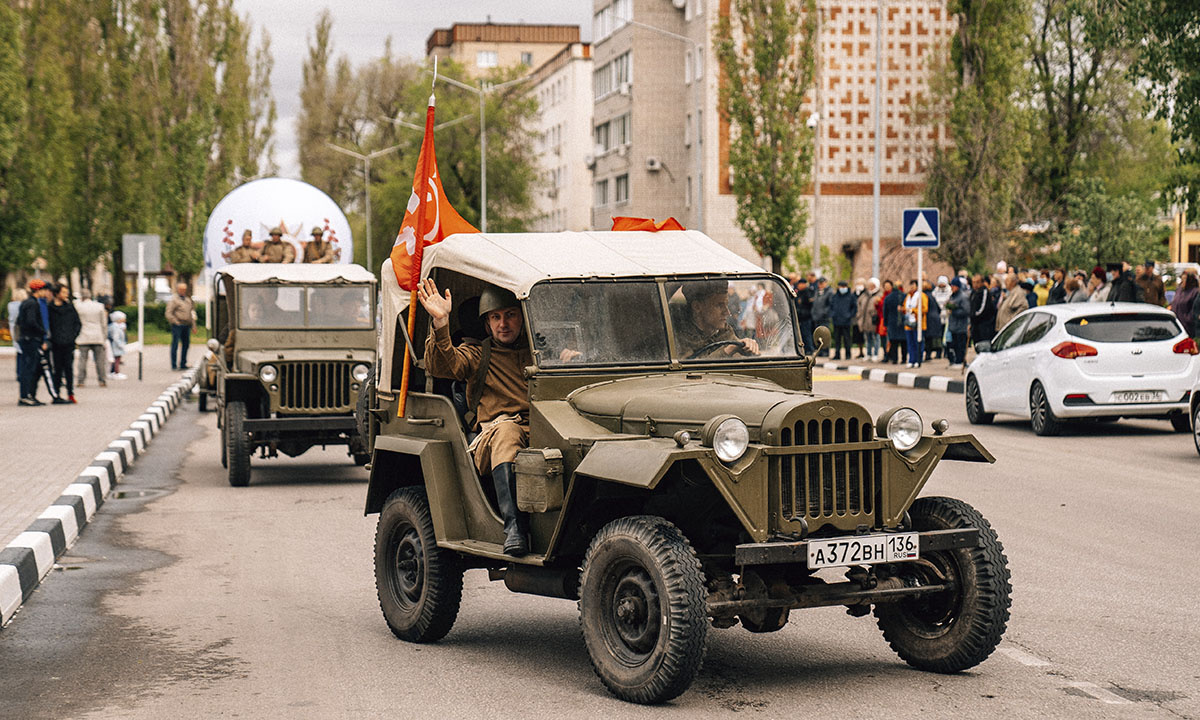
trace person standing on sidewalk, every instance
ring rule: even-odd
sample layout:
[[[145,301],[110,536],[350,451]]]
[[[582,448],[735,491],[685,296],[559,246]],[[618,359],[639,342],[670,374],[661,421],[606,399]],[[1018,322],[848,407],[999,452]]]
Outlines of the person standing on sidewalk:
[[[923,335],[927,329],[927,316],[929,308],[929,298],[915,279],[910,282],[908,295],[905,297],[902,314],[908,353],[907,367],[912,368],[920,367],[922,362],[924,339]],[[920,328],[922,337],[918,340],[918,328]]]
[[[960,368],[965,364],[965,360],[971,299],[964,288],[964,284],[960,278],[956,277],[950,284],[953,292],[945,303],[945,310],[948,315],[947,323],[950,341],[947,349],[950,368]]]
[[[859,328],[864,336],[865,359],[876,360],[879,353],[878,314],[875,307],[882,296],[878,278],[871,277],[867,282],[865,288],[857,299],[857,307],[856,320]]]
[[[883,317],[886,330],[887,350],[886,361],[890,364],[897,364],[901,358],[906,358],[906,353],[903,310],[905,296],[901,281],[895,281],[883,302]]]
[[[172,370],[179,370],[188,369],[187,360],[187,354],[190,343],[190,335],[195,325],[194,303],[187,293],[187,284],[181,282],[176,285],[176,293],[168,303],[165,311],[166,317],[171,327],[170,362]],[[177,360],[177,347],[180,351]]]
[[[71,300],[69,284],[65,283],[55,286],[52,296],[52,302],[49,306],[51,350],[54,388],[61,395],[65,384],[66,398],[55,399],[55,403],[75,403],[74,390],[74,354],[76,342],[81,330],[80,318]]]
[[[837,291],[831,295],[829,302],[829,313],[833,328],[832,342],[834,354],[832,359],[837,360],[842,359],[842,350],[845,349],[845,357],[848,361],[851,357],[852,331],[857,305],[855,298],[850,292],[847,281],[841,279],[838,283]]]
[[[45,355],[49,350],[49,313],[47,303],[50,293],[45,281],[36,278],[28,284],[30,295],[19,307],[17,329],[20,337],[22,366],[21,371],[19,404],[25,406],[36,406],[45,404],[36,398],[39,375],[44,376],[49,393],[53,399],[58,399],[49,374]]]
[[[805,352],[811,354],[814,348],[813,331],[813,290],[807,278],[801,277],[797,282],[796,289],[796,300],[797,316]]]
[[[19,384],[21,375],[21,346],[19,342],[19,334],[17,328],[17,322],[20,306],[28,297],[28,293],[22,288],[17,288],[13,290],[12,299],[7,306],[7,314],[9,325],[10,335],[13,346],[16,350],[16,376]]]
[[[127,339],[126,328],[126,314],[121,311],[115,311],[110,317],[110,322],[108,328],[108,339],[113,358],[113,369],[109,377],[119,380],[123,380],[127,377],[120,371],[121,360],[124,354]]]
[[[92,299],[91,291],[87,289],[80,290],[81,300],[75,304],[81,327],[76,343],[79,353],[79,366],[76,384],[79,388],[84,386],[87,378],[87,365],[89,352],[91,353],[100,387],[106,386],[106,354],[104,349],[108,320],[107,312],[102,304]]]

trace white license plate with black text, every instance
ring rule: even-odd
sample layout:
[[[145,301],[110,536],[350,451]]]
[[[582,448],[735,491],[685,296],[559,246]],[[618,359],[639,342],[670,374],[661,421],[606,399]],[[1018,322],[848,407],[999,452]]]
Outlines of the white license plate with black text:
[[[810,540],[807,546],[807,565],[811,569],[896,562],[914,560],[919,557],[919,533],[901,533],[897,534],[847,537],[825,540]]]
[[[1125,404],[1155,403],[1163,401],[1163,391],[1122,391],[1120,392],[1114,392],[1111,397],[1111,402]]]

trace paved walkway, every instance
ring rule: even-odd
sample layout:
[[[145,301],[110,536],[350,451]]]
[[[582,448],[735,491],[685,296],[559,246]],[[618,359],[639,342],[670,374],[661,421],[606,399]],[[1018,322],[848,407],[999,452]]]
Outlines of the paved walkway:
[[[98,387],[92,366],[86,387],[76,389],[78,404],[25,407],[17,405],[19,393],[15,373],[15,356],[5,353],[0,356],[0,549],[26,529],[96,455],[135,420],[181,373],[169,369],[168,347],[150,346],[144,356],[143,381],[137,381],[137,352],[127,355],[124,370],[129,380],[110,379],[106,388]],[[203,347],[193,343],[188,360],[193,364],[202,357]],[[39,400],[49,401],[42,384],[39,389]]]

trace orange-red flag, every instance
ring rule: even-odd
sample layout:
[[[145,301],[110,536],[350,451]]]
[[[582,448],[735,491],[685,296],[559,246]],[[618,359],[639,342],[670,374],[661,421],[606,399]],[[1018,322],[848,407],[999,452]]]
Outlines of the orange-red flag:
[[[659,223],[655,223],[653,219],[616,216],[613,220],[612,231],[648,231],[652,232],[668,230],[676,231],[685,229],[673,216]]]
[[[414,335],[417,299],[416,290],[420,281],[423,253],[425,246],[439,242],[447,236],[462,232],[475,233],[479,231],[461,217],[447,200],[437,169],[433,132],[435,111],[434,99],[431,95],[427,112],[424,136],[414,176],[413,188],[400,229],[390,255],[397,281],[400,287],[411,291],[407,327],[410,338]],[[397,416],[404,416],[408,391],[411,360],[406,342]]]

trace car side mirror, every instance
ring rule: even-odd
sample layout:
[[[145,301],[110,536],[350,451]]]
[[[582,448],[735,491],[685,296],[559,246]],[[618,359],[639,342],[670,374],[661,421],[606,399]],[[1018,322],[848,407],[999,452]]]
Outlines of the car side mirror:
[[[975,343],[974,348],[977,353],[986,353],[992,351],[991,342],[989,341],[982,341]]]
[[[220,349],[221,346],[219,341],[215,338],[211,338],[207,341],[206,346],[207,348],[214,353],[217,353]]]
[[[809,354],[816,355],[824,348],[830,347],[831,343],[831,332],[827,326],[821,325],[814,329],[813,333],[814,347]]]

